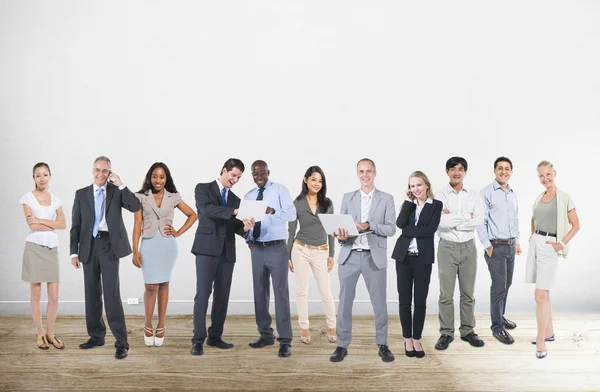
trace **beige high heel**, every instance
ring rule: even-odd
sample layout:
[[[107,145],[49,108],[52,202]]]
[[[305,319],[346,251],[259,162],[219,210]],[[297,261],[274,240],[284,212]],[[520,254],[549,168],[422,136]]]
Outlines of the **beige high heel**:
[[[337,340],[336,334],[333,334],[333,335],[328,332],[328,341],[331,343],[335,343]]]
[[[310,334],[309,336],[303,336],[302,333],[303,330],[301,328],[301,334],[300,338],[302,342],[306,344],[310,344],[311,340]]]
[[[146,326],[144,326],[144,342],[146,346],[151,347],[155,345],[155,338],[153,329]],[[151,336],[146,336],[146,333],[150,333],[153,335]]]
[[[155,347],[159,347],[163,345],[164,339],[164,334],[166,330],[166,325],[165,327],[159,328],[156,329],[156,334],[155,336],[154,341],[154,345]],[[156,335],[160,334],[163,334],[163,337],[160,337],[156,336]]]

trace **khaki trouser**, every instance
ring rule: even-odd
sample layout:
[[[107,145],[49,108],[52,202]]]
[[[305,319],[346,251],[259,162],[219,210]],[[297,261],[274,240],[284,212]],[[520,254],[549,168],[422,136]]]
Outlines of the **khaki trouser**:
[[[454,305],[453,298],[455,289],[456,277],[458,276],[460,295],[460,318],[461,324],[459,329],[461,338],[474,331],[475,323],[474,310],[475,306],[474,291],[477,267],[477,253],[474,239],[460,243],[440,239],[438,250],[438,272],[440,284],[439,309],[440,333],[443,335],[454,336]]]
[[[310,249],[301,245],[294,243],[291,254],[291,259],[293,264],[296,283],[296,297],[298,317],[300,328],[305,329],[309,329],[308,308],[308,292],[309,270],[312,269],[317,286],[319,292],[322,300],[328,328],[336,328],[336,315],[334,302],[331,290],[329,275],[327,268],[328,250]]]

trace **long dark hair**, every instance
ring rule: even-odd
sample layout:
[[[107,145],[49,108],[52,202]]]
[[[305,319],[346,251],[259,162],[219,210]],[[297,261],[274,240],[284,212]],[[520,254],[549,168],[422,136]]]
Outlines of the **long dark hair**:
[[[37,162],[33,167],[33,168],[32,172],[36,189],[37,189],[37,183],[35,183],[35,171],[37,168],[44,167],[48,170],[49,175],[51,176],[51,171],[48,164],[44,162]]]
[[[166,177],[166,182],[164,188],[169,192],[174,193],[178,193],[176,188],[172,177],[170,171],[166,165],[162,162],[155,162],[149,169],[145,177],[145,179],[141,189],[137,192],[142,194],[146,194],[148,190],[154,191],[154,187],[152,186],[151,179],[153,171],[157,168],[161,168],[164,170]]]
[[[322,169],[318,166],[311,166],[306,171],[303,178],[301,191],[299,195],[297,196],[296,201],[298,201],[306,197],[308,193],[308,186],[304,179],[308,180],[311,175],[316,172],[320,174],[322,179],[322,187],[317,194],[317,199],[319,208],[321,212],[325,212],[330,207],[332,203],[330,199],[326,197],[327,190],[326,179],[325,175]]]

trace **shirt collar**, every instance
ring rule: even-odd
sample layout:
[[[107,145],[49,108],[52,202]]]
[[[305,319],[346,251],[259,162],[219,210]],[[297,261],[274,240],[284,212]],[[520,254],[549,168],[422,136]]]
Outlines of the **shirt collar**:
[[[446,187],[448,193],[453,193],[458,194],[452,186],[448,183]],[[461,190],[462,191],[467,192],[468,194],[468,190],[463,186]]]
[[[270,188],[273,184],[273,182],[269,180],[269,181],[266,182],[263,188],[266,190],[266,189]],[[257,186],[254,188],[258,191],[260,188]]]
[[[426,201],[421,207],[425,205],[426,203],[431,204],[433,203],[433,200],[430,198],[429,197]],[[417,204],[417,207],[419,207],[418,204],[418,202],[416,198],[415,200],[414,198],[413,203]]]
[[[498,180],[494,180],[493,182],[493,186],[494,190],[502,189],[504,192],[504,190],[501,185],[496,181]],[[512,192],[513,191],[509,184],[507,184],[507,188],[508,192]]]
[[[218,179],[217,177],[216,182],[219,188],[219,191],[222,192],[223,188],[225,188],[220,181],[219,177]]]
[[[367,194],[362,191],[364,190],[360,189],[361,197],[365,197],[372,198],[373,194],[374,194],[375,188],[373,188],[373,190]]]
[[[107,187],[107,183],[105,183],[102,187],[98,187],[97,184],[93,183],[93,187],[94,193],[95,194],[99,188],[101,188],[105,191],[103,192],[106,193]]]

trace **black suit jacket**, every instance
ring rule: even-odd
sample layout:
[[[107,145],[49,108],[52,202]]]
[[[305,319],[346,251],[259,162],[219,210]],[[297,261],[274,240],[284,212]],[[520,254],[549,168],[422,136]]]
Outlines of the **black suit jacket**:
[[[235,233],[245,238],[244,226],[243,222],[235,218],[233,214],[234,210],[240,207],[240,199],[229,188],[227,199],[227,205],[223,207],[219,187],[215,180],[209,183],[198,183],[195,189],[195,198],[198,217],[198,223],[195,238],[191,252],[196,255],[220,256],[225,248],[227,260],[230,262],[236,262]]]
[[[117,258],[121,258],[128,255],[132,252],[127,233],[122,217],[122,207],[132,212],[140,210],[141,206],[139,200],[127,187],[121,190],[116,186],[107,182],[106,197],[106,206],[105,217],[108,228],[111,248]],[[78,254],[79,260],[83,263],[88,262],[90,255],[93,228],[95,217],[94,200],[95,198],[93,184],[77,191],[75,196],[72,213],[72,226],[70,232],[70,250],[71,254]]]
[[[415,225],[416,207],[416,203],[406,200],[403,205],[396,222],[398,228],[402,229],[401,235],[397,240],[391,257],[397,261],[403,262],[412,239],[416,237],[419,256],[420,261],[426,263],[434,263],[435,258],[434,251],[434,236],[440,222],[443,205],[442,201],[433,200],[433,203],[426,203],[421,211],[417,225]]]

